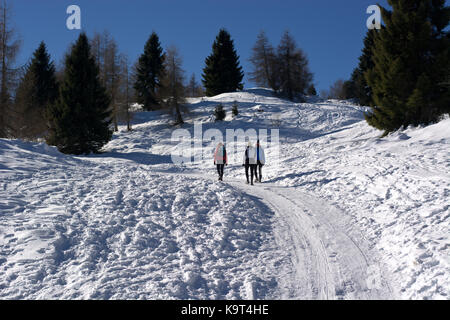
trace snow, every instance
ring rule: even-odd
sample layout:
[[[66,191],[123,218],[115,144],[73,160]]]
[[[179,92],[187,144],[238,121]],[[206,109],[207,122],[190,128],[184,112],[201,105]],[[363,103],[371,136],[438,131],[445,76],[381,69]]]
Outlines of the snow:
[[[269,89],[257,88],[240,92],[223,94],[212,98],[191,98],[189,115],[183,128],[194,134],[194,123],[202,123],[203,132],[209,129],[279,129],[280,154],[272,144],[266,147],[267,164],[263,169],[263,184],[247,185],[241,164],[243,145],[237,144],[238,155],[229,150],[230,163],[225,169],[224,181],[219,183],[212,161],[214,141],[202,141],[192,149],[196,160],[206,153],[206,158],[191,163],[173,164],[170,157],[177,144],[170,140],[173,128],[168,124],[170,117],[162,112],[134,112],[134,130],[129,134],[122,125],[102,154],[78,157],[64,155],[46,144],[0,139],[0,298],[5,299],[449,299],[450,287],[449,203],[450,187],[450,118],[425,128],[409,128],[380,139],[381,133],[366,124],[363,117],[367,109],[345,101],[312,99],[305,103],[294,103],[275,97]],[[211,115],[218,103],[223,104],[227,112],[226,121],[215,123]],[[239,109],[238,117],[231,117],[231,107],[236,101]]]

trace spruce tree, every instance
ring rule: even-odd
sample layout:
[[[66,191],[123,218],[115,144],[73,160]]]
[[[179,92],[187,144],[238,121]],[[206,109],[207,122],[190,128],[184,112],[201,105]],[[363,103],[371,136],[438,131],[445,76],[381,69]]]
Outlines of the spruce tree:
[[[350,80],[345,83],[345,87],[347,94],[347,98],[356,98],[361,105],[370,106],[373,102],[372,91],[366,80],[365,73],[372,69],[374,67],[373,58],[373,54],[374,40],[377,30],[373,29],[368,31],[364,40],[364,47],[362,51],[362,54],[359,59],[359,63],[357,68],[353,72]]]
[[[224,109],[223,105],[219,104],[215,109],[214,111],[215,121],[223,121],[225,119],[226,115],[226,111]]]
[[[48,106],[55,101],[58,93],[58,87],[55,75],[55,68],[53,62],[51,61],[44,42],[41,42],[38,48],[34,53],[31,61],[26,68],[25,73],[20,82],[16,92],[15,103],[16,110],[20,111],[19,118],[20,128],[18,128],[17,136],[25,138],[35,138],[43,136],[47,129],[46,116]]]
[[[234,101],[232,107],[232,113],[233,117],[234,117],[238,116],[239,112],[238,108],[238,104],[237,101]]]
[[[136,66],[136,77],[134,85],[134,90],[135,88],[137,102],[144,105],[144,110],[153,110],[158,108],[160,103],[159,94],[158,90],[162,88],[162,80],[164,77],[164,67],[165,55],[161,46],[158,35],[154,32],[153,32],[145,45],[144,52],[140,57]]]
[[[308,89],[307,92],[308,95],[313,96],[317,96],[317,92],[315,86],[312,84],[311,84]]]
[[[66,57],[64,75],[56,102],[49,109],[49,121],[50,127],[47,142],[56,146],[61,152],[71,154],[88,154],[92,152],[97,153],[111,139],[112,133],[110,129],[111,115],[109,108],[109,99],[105,89],[100,83],[99,70],[91,53],[87,36],[83,32],[72,47],[71,51]]]
[[[450,22],[449,7],[445,6],[445,0],[389,0],[392,11],[382,8],[382,13],[385,27],[378,31],[374,41],[373,57],[374,67],[365,74],[367,81],[373,92],[374,105],[371,113],[365,117],[369,124],[388,133],[409,125],[428,124],[439,120],[440,115],[448,110],[450,103],[449,90],[444,85],[449,65],[450,53],[449,33],[445,30]]]
[[[205,62],[206,66],[203,70],[202,81],[205,88],[207,96],[212,96],[228,92],[233,92],[244,89],[242,82],[244,75],[239,62],[239,57],[234,47],[234,43],[229,33],[225,30],[221,29],[213,44],[211,55],[206,58]]]

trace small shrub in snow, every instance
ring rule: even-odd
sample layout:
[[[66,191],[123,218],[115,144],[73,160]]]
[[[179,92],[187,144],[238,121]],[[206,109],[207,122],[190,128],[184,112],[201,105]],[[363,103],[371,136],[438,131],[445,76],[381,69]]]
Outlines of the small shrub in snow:
[[[221,104],[217,106],[216,107],[214,111],[215,121],[223,121],[225,119],[226,115],[226,113],[222,105]]]
[[[239,114],[237,102],[234,102],[233,106],[232,107],[232,113],[233,117],[235,117]]]

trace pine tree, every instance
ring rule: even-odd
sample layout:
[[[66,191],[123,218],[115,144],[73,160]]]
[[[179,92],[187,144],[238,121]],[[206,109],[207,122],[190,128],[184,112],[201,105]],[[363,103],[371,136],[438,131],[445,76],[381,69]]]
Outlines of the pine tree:
[[[347,98],[356,98],[358,102],[362,105],[368,106],[373,103],[372,91],[367,82],[365,75],[366,72],[370,70],[374,67],[373,56],[374,39],[376,34],[377,30],[373,29],[368,31],[364,40],[364,47],[362,51],[362,54],[359,59],[359,63],[357,69],[356,67],[351,76],[350,80],[345,83],[345,89],[347,93]]]
[[[367,81],[373,92],[374,105],[371,113],[365,117],[369,124],[388,133],[409,125],[428,124],[437,121],[442,113],[446,112],[450,103],[449,91],[444,84],[449,66],[450,52],[449,33],[445,31],[449,23],[449,7],[445,7],[445,0],[389,0],[392,11],[382,8],[383,19],[386,25],[375,36],[373,55],[374,67],[365,74]]]
[[[51,61],[44,42],[41,42],[38,48],[33,54],[32,60],[26,68],[24,76],[22,78],[17,90],[15,100],[15,109],[23,111],[17,115],[21,118],[20,125],[17,129],[15,136],[31,139],[43,136],[47,130],[46,116],[48,106],[55,101],[58,93],[58,86],[56,80],[54,63]]]
[[[315,86],[312,84],[311,84],[308,89],[307,92],[308,95],[313,96],[317,96],[317,92]]]
[[[61,152],[71,154],[88,154],[92,152],[97,153],[111,139],[112,133],[110,129],[111,115],[109,108],[109,99],[105,89],[100,83],[99,70],[91,53],[87,36],[83,32],[71,49],[71,52],[66,56],[64,76],[56,102],[49,107],[49,135],[47,139],[48,143],[56,146]]]
[[[290,100],[294,100],[297,96],[306,94],[306,91],[311,84],[313,78],[312,74],[309,70],[307,57],[301,49],[297,48],[295,41],[287,30],[284,34],[278,47],[278,54],[281,89],[281,93]]]
[[[213,44],[211,55],[206,58],[205,62],[206,66],[203,70],[203,84],[206,90],[206,96],[212,96],[228,92],[233,92],[244,89],[242,82],[244,75],[239,62],[239,57],[234,47],[234,43],[229,33],[225,30],[221,29]]]
[[[234,101],[232,107],[232,113],[233,117],[234,117],[238,116],[239,112],[238,109],[238,105],[237,101]]]
[[[140,57],[136,66],[134,89],[135,89],[137,102],[144,105],[144,109],[151,110],[157,109],[160,103],[159,94],[159,89],[161,89],[161,82],[164,76],[164,66],[165,56],[157,34],[154,31],[145,45],[144,52]]]
[[[226,115],[226,111],[224,109],[223,105],[219,104],[215,109],[214,111],[215,121],[223,121],[225,119]]]

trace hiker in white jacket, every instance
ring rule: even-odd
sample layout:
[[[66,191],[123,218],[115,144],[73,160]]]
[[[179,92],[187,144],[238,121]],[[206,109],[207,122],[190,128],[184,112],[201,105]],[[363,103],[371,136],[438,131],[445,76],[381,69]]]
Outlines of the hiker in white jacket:
[[[257,173],[257,160],[256,149],[252,146],[253,145],[249,142],[244,154],[243,161],[243,165],[245,168],[246,177],[247,181],[247,184],[251,182],[251,185],[253,185],[253,177],[255,177],[255,180],[258,180]],[[249,169],[250,167],[250,171],[251,181],[249,181]]]
[[[259,176],[257,176],[257,181],[260,182],[262,181],[262,167],[264,166],[265,162],[265,156],[264,149],[260,146],[260,142],[261,141],[257,140],[256,149],[256,154],[257,166],[259,170]]]

